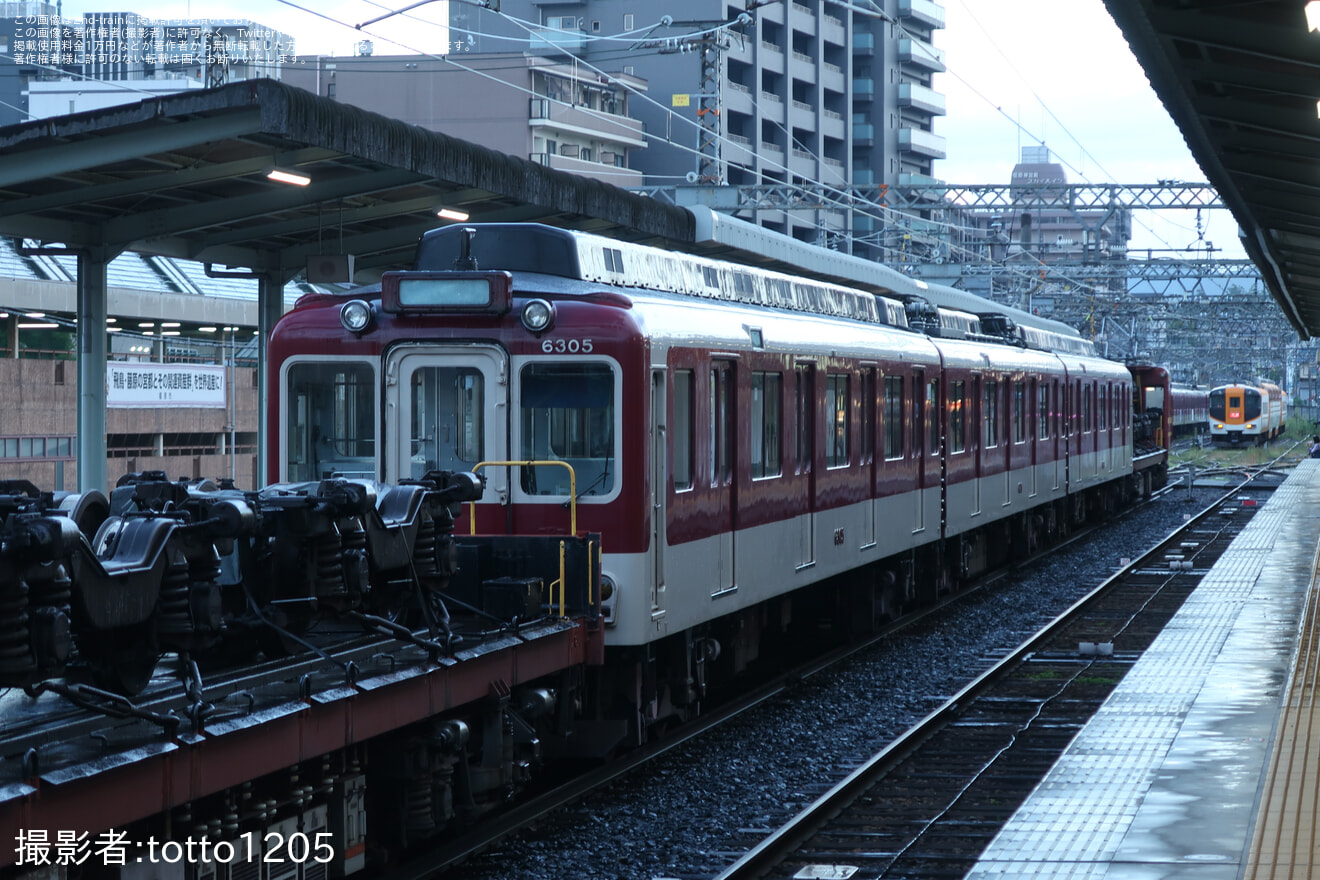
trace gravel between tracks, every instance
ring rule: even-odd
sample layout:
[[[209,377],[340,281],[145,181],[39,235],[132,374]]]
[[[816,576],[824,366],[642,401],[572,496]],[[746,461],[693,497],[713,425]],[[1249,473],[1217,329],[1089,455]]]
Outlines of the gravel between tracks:
[[[1012,649],[1117,570],[1120,556],[1131,556],[1156,543],[1184,521],[1184,515],[1201,510],[1226,490],[1179,488],[1090,537],[952,609],[939,623],[905,632],[838,668],[808,679],[786,695],[699,739],[524,833],[445,875],[470,880],[521,880],[709,878],[937,706],[996,659]]]

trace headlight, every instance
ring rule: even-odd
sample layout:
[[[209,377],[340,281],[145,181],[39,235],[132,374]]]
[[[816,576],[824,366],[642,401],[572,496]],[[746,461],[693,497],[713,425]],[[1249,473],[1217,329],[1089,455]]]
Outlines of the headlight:
[[[366,301],[354,299],[344,304],[341,308],[340,313],[341,323],[346,330],[353,333],[362,333],[372,324],[373,314],[371,306]]]
[[[524,327],[531,332],[536,333],[544,332],[552,326],[554,318],[554,308],[549,302],[539,299],[534,299],[527,302],[523,307],[521,313],[521,321]]]
[[[612,625],[615,621],[616,585],[609,575],[602,573],[600,580],[600,591],[601,599],[600,606],[602,618],[607,625]]]

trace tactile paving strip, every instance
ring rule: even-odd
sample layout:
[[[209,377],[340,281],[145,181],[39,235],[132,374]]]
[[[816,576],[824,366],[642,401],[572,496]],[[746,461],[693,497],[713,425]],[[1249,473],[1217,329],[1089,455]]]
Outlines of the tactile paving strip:
[[[1320,461],[1304,461],[1266,503],[1021,808],[989,846],[968,878],[1037,877],[1066,878],[1184,878],[1236,880],[1245,865],[1257,801],[1312,575],[1320,529]]]

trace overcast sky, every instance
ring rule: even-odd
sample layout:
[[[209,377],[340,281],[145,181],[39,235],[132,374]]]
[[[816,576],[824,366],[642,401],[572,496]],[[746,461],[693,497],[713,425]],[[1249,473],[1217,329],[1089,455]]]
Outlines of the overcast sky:
[[[936,163],[936,176],[950,183],[1007,183],[1022,146],[1045,144],[1065,169],[1069,182],[1152,184],[1160,180],[1207,181],[1101,0],[945,0],[946,28],[936,33],[935,44],[945,52],[947,72],[936,77],[936,89],[946,94],[948,115],[937,122],[936,131],[946,138],[947,160]],[[1227,210],[1203,211],[1203,234],[1198,236],[1195,211],[1137,212],[1133,219],[1133,247],[1182,250],[1207,240],[1226,252],[1218,256],[1242,258],[1236,226]]]
[[[948,72],[936,76],[936,88],[947,96],[947,116],[936,121],[936,132],[946,138],[947,159],[936,163],[935,176],[954,184],[1007,183],[1022,146],[1044,144],[1064,166],[1070,182],[1149,184],[1161,180],[1206,181],[1101,0],[945,0],[946,26],[934,40],[944,52]],[[444,21],[446,1],[439,0],[361,32],[330,22],[331,18],[357,25],[411,1],[330,0],[140,0],[111,5],[100,0],[74,0],[63,5],[66,18],[90,11],[126,7],[153,18],[231,17],[252,19],[294,36],[297,53],[350,55],[358,39],[373,38],[378,54],[436,50],[448,38],[444,30],[427,22]],[[1132,247],[1186,252],[1189,247],[1203,249],[1207,240],[1229,257],[1242,257],[1234,222],[1225,210],[1203,212],[1200,234],[1194,210],[1134,214]]]

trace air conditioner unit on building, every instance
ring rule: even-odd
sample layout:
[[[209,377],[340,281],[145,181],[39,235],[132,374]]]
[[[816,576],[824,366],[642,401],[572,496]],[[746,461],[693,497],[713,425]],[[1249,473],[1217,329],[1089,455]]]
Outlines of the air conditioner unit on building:
[[[307,258],[306,274],[308,282],[315,283],[353,283],[355,255],[314,255]]]

